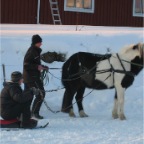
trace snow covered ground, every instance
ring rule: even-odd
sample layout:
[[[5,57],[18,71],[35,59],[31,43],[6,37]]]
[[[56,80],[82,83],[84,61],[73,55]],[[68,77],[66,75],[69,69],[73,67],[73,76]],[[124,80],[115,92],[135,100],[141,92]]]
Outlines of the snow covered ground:
[[[113,105],[114,90],[93,91],[90,95],[84,98],[84,104],[85,112],[90,116],[87,118],[80,118],[78,114],[76,105],[73,106],[77,116],[76,118],[70,118],[67,114],[61,113],[54,114],[47,110],[47,109],[43,103],[40,113],[46,118],[38,122],[39,126],[49,121],[50,123],[48,127],[44,129],[13,131],[8,132],[6,131],[0,131],[0,144],[143,144],[144,139],[143,124],[143,96],[144,98],[143,89],[144,88],[143,81],[143,70],[135,79],[134,84],[125,92],[125,113],[128,120],[122,121],[118,120],[112,120],[111,113]],[[76,32],[76,26],[62,26],[40,25],[1,25],[1,31],[0,38],[1,42],[0,53],[0,89],[2,89],[3,76],[2,71],[2,64],[5,64],[6,68],[6,79],[9,80],[11,72],[18,70],[22,72],[23,59],[26,52],[31,43],[31,36],[34,34],[39,34],[43,39],[43,44],[42,48],[44,52],[50,51],[63,52],[67,53],[67,58],[76,52],[83,51],[88,52],[105,54],[108,47],[112,53],[119,51],[123,46],[140,42],[143,42],[143,28],[128,28],[104,27],[78,26]],[[54,110],[60,110],[63,96],[64,90],[60,90],[56,92],[47,93],[45,99],[49,106]],[[63,87],[60,81],[49,74],[49,83],[45,87],[46,90],[56,89]],[[55,62],[50,64],[43,63],[51,68],[61,68],[63,63],[59,62]],[[60,78],[61,76],[61,70],[51,70],[49,71],[54,75]],[[85,95],[91,90],[87,89]]]

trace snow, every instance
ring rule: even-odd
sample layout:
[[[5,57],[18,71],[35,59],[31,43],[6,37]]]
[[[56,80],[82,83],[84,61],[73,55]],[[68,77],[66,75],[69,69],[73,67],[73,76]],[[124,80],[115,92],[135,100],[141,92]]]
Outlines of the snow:
[[[91,94],[84,98],[84,104],[85,112],[90,116],[86,118],[81,118],[79,117],[76,104],[74,108],[77,118],[71,118],[66,114],[60,112],[56,114],[49,112],[43,103],[40,113],[46,118],[42,120],[39,120],[38,125],[42,125],[49,121],[50,123],[48,127],[44,129],[13,131],[8,132],[6,131],[0,131],[0,144],[58,144],[129,144],[143,144],[144,139],[143,126],[143,96],[144,98],[143,89],[144,88],[143,81],[143,71],[136,77],[132,86],[125,92],[125,114],[128,120],[122,121],[112,119],[111,113],[113,105],[114,90],[104,90],[100,91],[94,90]],[[79,26],[64,26],[42,25],[13,25],[3,24],[1,27],[1,33],[0,64],[5,64],[6,68],[6,79],[9,80],[11,72],[18,70],[22,72],[23,58],[31,42],[31,36],[34,34],[39,34],[43,39],[43,47],[42,45],[43,52],[52,51],[67,53],[67,58],[76,52],[83,51],[88,52],[105,54],[108,47],[112,53],[118,52],[121,48],[127,45],[143,42],[143,28],[103,27]],[[60,110],[64,91],[64,89],[55,92],[47,93],[45,99],[51,109],[56,110]],[[49,83],[45,86],[45,90],[57,89],[63,87],[60,81],[51,75],[49,73]],[[51,64],[42,63],[52,68],[61,68],[63,64],[62,62],[55,62]],[[61,77],[61,69],[55,70],[50,69],[50,72],[55,76],[59,78]],[[0,66],[0,89],[2,89],[3,76],[2,71],[2,66]],[[85,95],[91,91],[90,89],[86,89]]]

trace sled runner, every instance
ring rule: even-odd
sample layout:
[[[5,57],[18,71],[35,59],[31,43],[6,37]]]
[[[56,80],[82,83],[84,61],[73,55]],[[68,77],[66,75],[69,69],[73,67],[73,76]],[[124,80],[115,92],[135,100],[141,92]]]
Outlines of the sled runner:
[[[0,128],[20,128],[20,121],[16,119],[6,120],[2,120],[1,118],[0,123]]]
[[[24,129],[23,130],[26,128],[22,128],[20,126],[20,121],[16,119],[11,119],[13,120],[0,120],[0,127],[3,132],[3,130],[6,131],[16,131]],[[49,122],[48,122],[45,124],[40,126],[34,127],[36,128],[30,128],[33,129],[41,129],[46,128],[49,124]]]

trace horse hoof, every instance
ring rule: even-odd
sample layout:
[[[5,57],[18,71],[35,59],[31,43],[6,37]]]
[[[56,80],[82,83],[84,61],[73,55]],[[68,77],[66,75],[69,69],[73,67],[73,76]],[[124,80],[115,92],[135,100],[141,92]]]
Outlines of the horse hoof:
[[[119,118],[117,113],[112,113],[112,117],[115,119],[118,119]]]
[[[126,120],[125,114],[124,116],[123,114],[119,116],[120,120]]]
[[[80,117],[88,117],[88,116],[82,109],[79,113]]]
[[[76,117],[75,113],[74,113],[73,109],[70,109],[69,114],[70,117]]]
[[[69,116],[75,118],[77,116],[73,113],[74,114],[71,113],[69,113]]]
[[[69,111],[64,109],[61,109],[61,112],[65,113],[69,113]]]

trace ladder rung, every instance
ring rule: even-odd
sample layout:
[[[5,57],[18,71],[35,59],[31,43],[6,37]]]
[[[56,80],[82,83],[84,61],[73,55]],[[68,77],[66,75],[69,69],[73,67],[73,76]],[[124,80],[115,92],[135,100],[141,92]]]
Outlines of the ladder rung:
[[[53,20],[56,22],[60,22],[60,20]]]
[[[52,6],[53,5],[57,5],[59,3],[57,2],[50,2]]]
[[[58,8],[52,8],[52,10],[58,10]]]
[[[61,24],[61,22],[58,23],[54,22],[54,24]]]
[[[53,14],[53,16],[59,16],[59,14]]]

